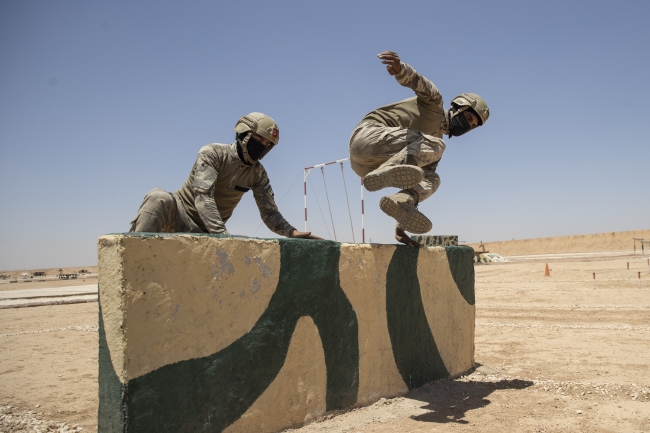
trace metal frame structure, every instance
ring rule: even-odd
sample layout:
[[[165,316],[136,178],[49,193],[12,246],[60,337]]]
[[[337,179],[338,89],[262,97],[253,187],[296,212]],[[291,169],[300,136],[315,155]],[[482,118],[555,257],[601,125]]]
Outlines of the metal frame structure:
[[[307,179],[312,169],[320,168],[323,178],[326,194],[327,195],[327,189],[325,180],[325,176],[323,168],[326,166],[339,163],[341,167],[349,214],[352,231],[353,240],[354,242],[354,232],[350,210],[349,201],[347,195],[347,188],[343,171],[343,162],[349,160],[349,158],[344,158],[338,160],[306,167],[303,170],[303,177],[304,211],[304,230],[308,232],[308,217],[307,194]],[[365,243],[365,223],[364,194],[363,179],[361,179],[361,223],[362,243]],[[336,240],[336,235],[331,214],[331,207],[330,209],[330,218],[331,216],[335,240]],[[328,199],[327,197],[329,207],[329,196]]]
[[[634,242],[634,252],[636,255],[636,246],[637,242],[639,242],[641,246],[641,248],[642,254],[645,254],[645,247],[647,244],[649,250],[650,248],[650,240],[646,240],[642,238],[633,238]]]

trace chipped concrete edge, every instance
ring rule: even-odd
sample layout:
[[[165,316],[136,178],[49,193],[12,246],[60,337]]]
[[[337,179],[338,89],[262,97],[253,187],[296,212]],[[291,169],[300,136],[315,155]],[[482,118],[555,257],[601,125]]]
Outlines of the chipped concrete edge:
[[[123,254],[124,248],[122,235],[109,235],[98,238],[98,275],[99,297],[106,336],[106,341],[114,371],[122,384],[127,384],[125,360],[124,356],[126,344],[122,330],[124,325],[124,309],[122,303],[124,298],[123,294],[125,290],[123,274]]]

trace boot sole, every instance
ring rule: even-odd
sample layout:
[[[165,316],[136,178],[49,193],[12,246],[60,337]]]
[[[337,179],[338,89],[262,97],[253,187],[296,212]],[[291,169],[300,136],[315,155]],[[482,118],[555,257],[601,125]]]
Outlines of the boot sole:
[[[423,214],[415,208],[411,209],[401,205],[388,196],[384,196],[380,201],[379,206],[382,211],[399,222],[402,229],[409,232],[417,234],[421,234],[429,232],[432,227],[431,221]]]
[[[415,186],[424,179],[424,174],[422,169],[416,166],[408,165],[398,165],[393,167],[378,174],[370,173],[364,177],[364,186],[369,191],[376,191],[388,187],[395,187],[403,189],[407,189]]]

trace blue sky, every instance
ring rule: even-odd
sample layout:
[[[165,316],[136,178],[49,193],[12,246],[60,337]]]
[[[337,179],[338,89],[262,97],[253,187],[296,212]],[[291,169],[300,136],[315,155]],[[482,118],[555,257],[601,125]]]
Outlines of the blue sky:
[[[257,110],[271,115],[281,127],[281,143],[264,159],[282,214],[296,227],[303,228],[302,167],[346,157],[350,131],[366,113],[379,106],[413,96],[389,76],[375,55],[384,50],[393,50],[439,87],[447,105],[459,92],[478,92],[490,105],[491,117],[483,128],[450,140],[438,170],[443,182],[436,195],[419,206],[433,220],[432,234],[456,234],[464,241],[516,239],[650,228],[648,112],[650,65],[648,54],[650,3],[645,1],[539,2],[501,1],[435,2],[431,1],[229,2],[170,2],[0,1],[0,269],[95,265],[97,238],[102,234],[127,231],[144,194],[156,186],[173,192],[184,183],[200,147],[210,142],[233,142],[235,121],[242,115]],[[352,240],[339,167],[331,166],[325,171],[338,240]],[[252,195],[246,195],[226,227],[234,234],[274,237],[261,223]],[[376,206],[383,192],[366,193],[366,237],[374,242],[393,242],[393,222]],[[310,192],[310,229],[323,237],[330,237],[316,205],[316,196],[329,223],[321,172],[311,172],[315,196]],[[359,180],[346,164],[345,171],[357,239],[360,231]]]

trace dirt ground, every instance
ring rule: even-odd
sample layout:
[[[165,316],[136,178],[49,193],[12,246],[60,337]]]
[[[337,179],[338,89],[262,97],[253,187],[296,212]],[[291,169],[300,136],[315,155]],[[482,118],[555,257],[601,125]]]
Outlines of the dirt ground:
[[[97,266],[85,266],[87,267],[62,268],[63,273],[69,274],[76,273],[83,269],[88,272],[84,274],[80,274],[77,279],[58,279],[57,275],[60,269],[56,268],[31,270],[5,271],[0,271],[0,275],[4,276],[8,279],[0,279],[0,291],[26,290],[31,289],[64,287],[69,286],[86,285],[97,281]],[[24,279],[20,276],[24,273],[31,275],[35,271],[43,271],[47,275],[44,277],[36,277]],[[11,278],[17,278],[14,283],[9,282]]]
[[[383,399],[368,407],[329,416],[291,432],[483,432],[649,432],[650,428],[650,277],[646,256],[561,256],[476,266],[476,370],[462,378],[434,382],[399,398]],[[97,303],[0,310],[0,431],[19,431],[16,419],[32,425],[40,418],[41,431],[62,431],[63,421],[72,428],[76,425],[95,432],[97,405]],[[550,277],[543,277],[547,261],[552,272]],[[636,277],[641,271],[641,289]],[[592,278],[596,272],[596,289]]]
[[[503,241],[474,243],[468,244],[478,251],[489,251],[505,256],[519,256],[531,254],[545,254],[595,252],[605,251],[614,252],[625,251],[631,253],[636,249],[640,253],[643,247],[645,254],[650,253],[650,245],[646,245],[650,240],[650,230],[633,230],[633,231],[601,233],[541,238],[535,238]],[[638,242],[644,239],[646,243]]]

